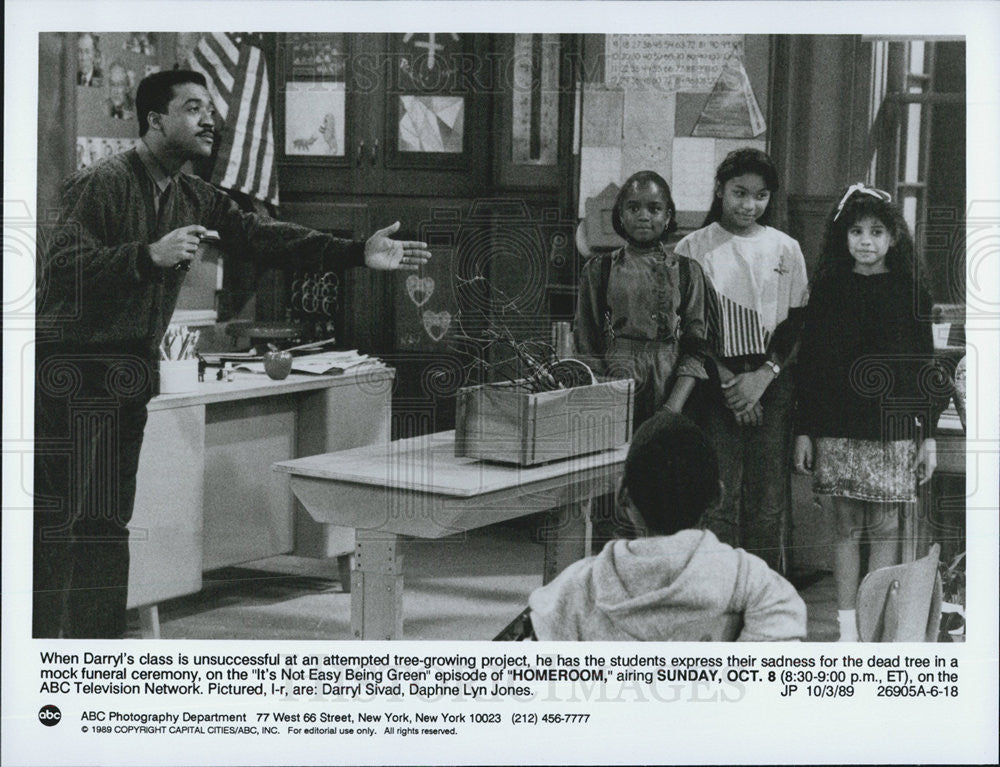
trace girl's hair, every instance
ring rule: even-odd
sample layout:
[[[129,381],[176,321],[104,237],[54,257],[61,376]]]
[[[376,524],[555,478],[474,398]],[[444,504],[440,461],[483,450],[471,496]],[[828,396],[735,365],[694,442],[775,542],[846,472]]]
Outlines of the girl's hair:
[[[665,179],[656,172],[645,170],[636,173],[629,177],[622,186],[615,200],[612,212],[612,225],[615,232],[624,239],[630,239],[624,229],[622,221],[622,211],[627,195],[633,191],[647,185],[654,185],[660,189],[664,199],[667,214],[669,218],[665,228],[660,237],[660,241],[666,241],[669,235],[677,229],[676,214],[676,207],[672,197],[670,188]]]
[[[729,152],[717,169],[715,177],[715,186],[720,194],[727,181],[739,176],[752,173],[761,176],[767,189],[773,194],[779,189],[779,182],[777,168],[769,156],[763,151],[750,147],[746,147]],[[718,193],[713,192],[712,204],[702,224],[703,227],[720,220],[722,216],[722,200]],[[769,203],[763,215],[757,220],[763,225],[769,225],[772,207]]]
[[[894,240],[886,255],[886,268],[901,283],[923,287],[918,281],[914,263],[914,245],[908,226],[899,209],[889,201],[862,191],[856,191],[847,198],[842,207],[834,206],[828,215],[822,249],[813,284],[818,284],[832,278],[842,277],[853,271],[855,262],[848,249],[847,234],[851,226],[866,217],[875,218],[884,225]],[[838,199],[843,199],[844,191]]]

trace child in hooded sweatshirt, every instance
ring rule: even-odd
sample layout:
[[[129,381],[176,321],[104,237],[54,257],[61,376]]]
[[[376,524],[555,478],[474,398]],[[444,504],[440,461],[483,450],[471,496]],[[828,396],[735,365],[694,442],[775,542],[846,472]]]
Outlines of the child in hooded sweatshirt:
[[[624,507],[640,535],[636,539],[610,541],[599,554],[571,564],[552,582],[534,591],[529,598],[530,618],[535,635],[539,640],[619,641],[666,641],[688,639],[685,629],[690,625],[736,612],[742,617],[742,629],[737,641],[789,641],[806,637],[806,606],[793,587],[760,558],[720,542],[710,530],[696,529],[704,512],[720,499],[718,459],[705,435],[686,416],[662,410],[638,428],[627,455],[618,502]]]

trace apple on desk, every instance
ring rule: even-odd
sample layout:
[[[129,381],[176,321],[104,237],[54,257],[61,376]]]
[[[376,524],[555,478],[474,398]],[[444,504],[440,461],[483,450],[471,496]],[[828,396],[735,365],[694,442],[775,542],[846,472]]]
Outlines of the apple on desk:
[[[281,380],[286,378],[290,374],[292,366],[293,356],[290,352],[277,350],[273,350],[264,353],[264,368],[267,375],[274,380]]]

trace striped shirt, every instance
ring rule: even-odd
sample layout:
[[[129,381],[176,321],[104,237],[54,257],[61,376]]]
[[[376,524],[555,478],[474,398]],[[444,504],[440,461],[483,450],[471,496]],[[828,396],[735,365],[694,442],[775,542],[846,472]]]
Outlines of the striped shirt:
[[[688,235],[677,244],[674,252],[690,257],[700,264],[718,296],[722,333],[720,354],[724,357],[765,354],[775,328],[788,316],[789,309],[805,306],[808,295],[808,284],[804,259],[798,242],[781,231],[766,226],[750,237],[733,235],[716,222]]]

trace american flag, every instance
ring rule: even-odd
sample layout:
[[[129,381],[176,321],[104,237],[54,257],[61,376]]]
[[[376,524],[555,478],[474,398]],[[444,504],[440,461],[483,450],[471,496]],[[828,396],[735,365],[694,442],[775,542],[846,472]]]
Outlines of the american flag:
[[[191,67],[206,77],[209,91],[217,111],[225,126],[212,174],[211,182],[223,188],[242,192],[273,205],[278,205],[277,175],[274,163],[275,154],[267,68],[259,36],[245,33],[206,33],[196,47],[191,58]]]

